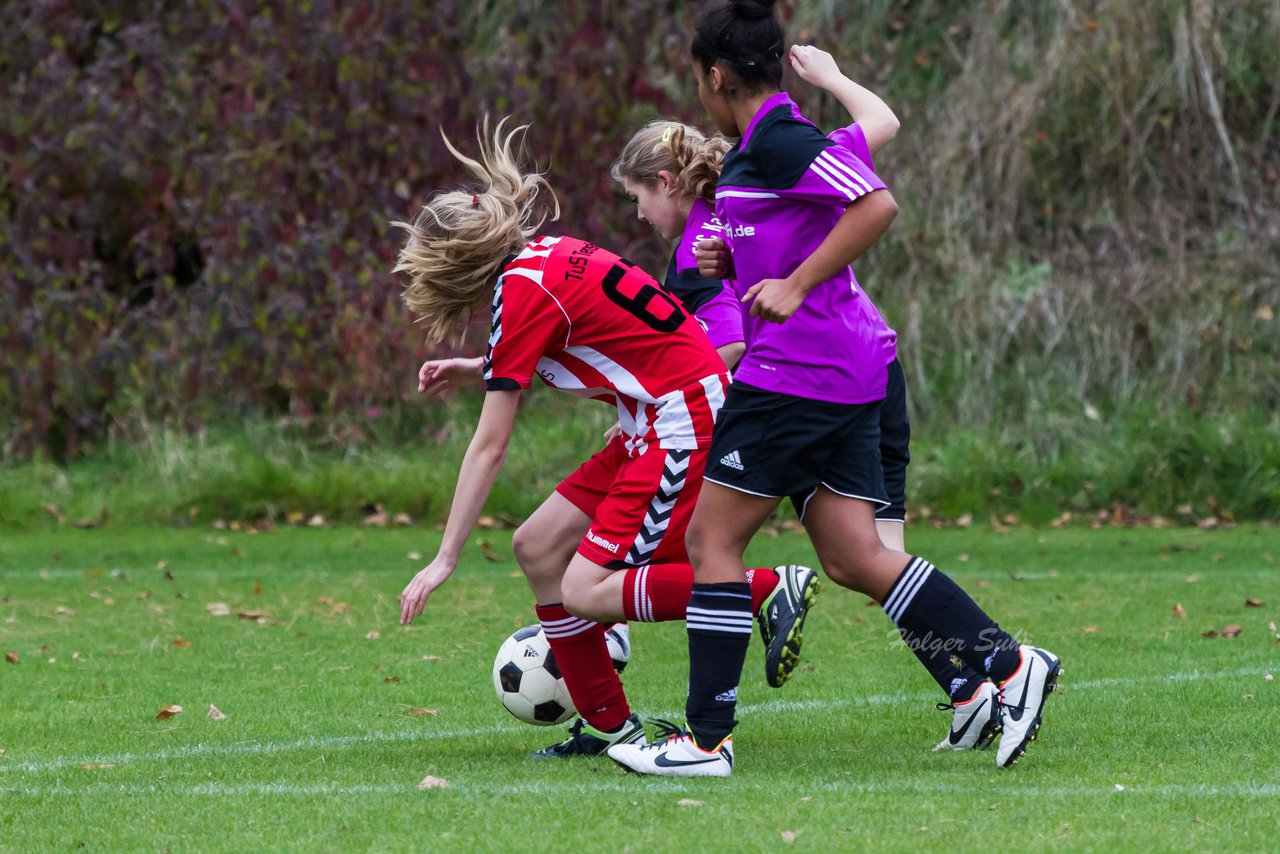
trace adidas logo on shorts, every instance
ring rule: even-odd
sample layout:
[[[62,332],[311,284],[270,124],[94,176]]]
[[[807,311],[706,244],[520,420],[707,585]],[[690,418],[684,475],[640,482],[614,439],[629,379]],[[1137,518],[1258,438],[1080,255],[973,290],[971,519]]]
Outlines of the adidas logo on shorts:
[[[738,451],[735,450],[720,459],[721,464],[735,469],[740,471],[744,470]]]

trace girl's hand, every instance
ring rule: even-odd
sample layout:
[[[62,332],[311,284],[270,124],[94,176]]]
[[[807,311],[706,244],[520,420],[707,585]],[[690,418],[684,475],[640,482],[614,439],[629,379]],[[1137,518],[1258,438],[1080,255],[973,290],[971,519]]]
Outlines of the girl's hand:
[[[742,299],[743,304],[753,299],[750,311],[751,316],[758,316],[770,322],[781,323],[793,315],[802,303],[807,292],[792,279],[767,279],[759,282],[750,288]]]
[[[724,279],[731,278],[733,274],[731,254],[724,240],[718,237],[701,240],[695,247],[699,275],[708,279]]]
[[[429,360],[421,366],[418,377],[418,389],[420,393],[438,394],[454,386],[477,381],[483,378],[483,356],[473,358],[454,358],[439,360]]]
[[[841,71],[830,53],[810,45],[794,45],[789,53],[792,66],[800,78],[811,85],[825,90],[846,78]]]
[[[440,585],[452,575],[455,566],[438,557],[418,573],[404,589],[400,597],[402,612],[400,621],[402,625],[411,624],[415,618],[421,614],[428,598]]]

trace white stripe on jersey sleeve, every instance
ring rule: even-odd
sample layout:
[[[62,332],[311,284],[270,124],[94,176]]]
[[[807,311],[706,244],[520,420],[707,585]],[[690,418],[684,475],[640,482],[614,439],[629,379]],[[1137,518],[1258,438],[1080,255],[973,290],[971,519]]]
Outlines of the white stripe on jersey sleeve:
[[[872,191],[872,187],[866,180],[847,164],[843,163],[828,151],[824,151],[817,158],[839,175],[843,175],[861,189],[863,194]]]
[[[816,158],[809,167],[809,171],[818,176],[844,195],[851,201],[858,199],[861,194],[858,189],[852,186],[844,179],[835,175]]]

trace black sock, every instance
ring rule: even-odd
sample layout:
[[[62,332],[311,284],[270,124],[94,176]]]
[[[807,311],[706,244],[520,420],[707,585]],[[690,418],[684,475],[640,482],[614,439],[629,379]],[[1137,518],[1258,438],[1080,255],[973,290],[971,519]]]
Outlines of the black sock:
[[[953,703],[962,702],[972,698],[986,677],[975,670],[954,654],[934,650],[925,644],[918,642],[910,632],[900,628],[899,632],[908,647],[939,685]]]
[[[697,745],[705,750],[714,749],[734,729],[737,692],[743,664],[753,631],[753,618],[749,584],[741,581],[709,584],[694,584],[687,609],[686,623],[689,641],[690,675],[686,712],[687,723]]]
[[[932,659],[948,659],[954,654],[972,668],[999,683],[1015,673],[1020,661],[1018,642],[995,623],[957,584],[927,561],[913,556],[886,597],[882,607],[898,627],[908,645],[928,653]],[[933,666],[926,664],[932,674]]]

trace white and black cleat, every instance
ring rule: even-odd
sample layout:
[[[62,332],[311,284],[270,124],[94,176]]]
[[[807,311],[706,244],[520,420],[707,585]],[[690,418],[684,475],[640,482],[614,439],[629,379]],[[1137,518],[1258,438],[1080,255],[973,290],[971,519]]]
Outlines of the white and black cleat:
[[[997,767],[1010,767],[1021,757],[1030,741],[1036,740],[1046,699],[1055,689],[1061,671],[1060,660],[1049,651],[1022,644],[1019,649],[1020,661],[1018,669],[999,686],[999,699],[1000,723],[1002,731],[997,753]]]
[[[1001,729],[998,691],[990,681],[984,681],[970,699],[959,703],[938,703],[938,710],[953,710],[953,715],[948,735],[935,747],[933,751],[953,750],[988,749]]]

